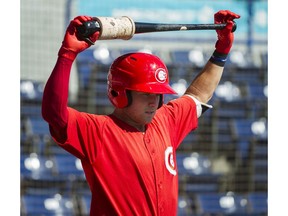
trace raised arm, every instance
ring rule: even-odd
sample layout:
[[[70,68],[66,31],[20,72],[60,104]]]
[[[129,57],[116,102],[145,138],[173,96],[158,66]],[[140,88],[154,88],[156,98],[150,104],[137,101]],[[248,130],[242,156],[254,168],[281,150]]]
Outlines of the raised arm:
[[[221,23],[227,23],[226,27],[221,30],[216,30],[218,39],[215,45],[215,50],[211,57],[203,69],[195,78],[187,89],[185,94],[189,94],[193,96],[203,103],[207,103],[211,98],[214,92],[217,87],[222,76],[223,71],[226,60],[232,46],[234,39],[234,33],[232,32],[233,24],[233,20],[240,18],[240,16],[228,10],[221,10],[214,14],[214,21],[216,24]]]
[[[54,136],[60,141],[66,139],[66,128],[68,120],[68,113],[67,108],[68,100],[69,80],[72,64],[76,57],[78,53],[79,53],[86,49],[91,45],[84,41],[78,39],[76,35],[76,27],[80,25],[86,21],[92,20],[92,17],[84,16],[78,16],[72,20],[67,28],[63,41],[58,53],[58,58],[55,66],[45,86],[43,95],[42,106],[42,115],[45,121],[47,121]],[[99,36],[99,32],[97,32],[90,37],[91,41],[95,42]]]

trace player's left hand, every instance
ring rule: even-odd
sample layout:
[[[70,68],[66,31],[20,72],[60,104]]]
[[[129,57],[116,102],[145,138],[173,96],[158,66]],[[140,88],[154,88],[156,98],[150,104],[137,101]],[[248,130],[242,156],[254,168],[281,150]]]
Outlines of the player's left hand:
[[[233,24],[233,20],[235,19],[239,19],[240,17],[241,16],[228,10],[221,10],[214,14],[214,23],[216,24],[227,23],[226,27],[225,28],[220,30],[216,30],[218,38],[217,43],[216,41],[215,47],[217,52],[223,54],[227,54],[229,53],[233,43],[234,39],[234,33],[232,32]]]
[[[89,21],[93,19],[93,17],[87,16],[77,16],[72,20],[66,30],[66,32],[64,38],[62,42],[62,45],[57,55],[67,58],[71,60],[73,60],[76,58],[77,54],[81,52],[91,46],[91,43],[87,43],[86,41],[82,40],[77,37],[77,27],[82,25],[83,23],[84,22]],[[99,37],[100,32],[96,32],[91,36],[89,38],[94,44]]]

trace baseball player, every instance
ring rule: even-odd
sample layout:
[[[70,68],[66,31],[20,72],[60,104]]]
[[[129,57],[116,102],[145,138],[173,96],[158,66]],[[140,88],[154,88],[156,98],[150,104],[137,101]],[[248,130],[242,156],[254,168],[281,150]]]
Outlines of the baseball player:
[[[110,115],[100,115],[78,111],[68,106],[68,89],[71,66],[78,54],[91,46],[86,41],[78,40],[76,34],[76,27],[94,18],[87,16],[78,16],[71,21],[66,31],[62,45],[59,50],[56,64],[45,86],[42,105],[42,116],[49,124],[51,135],[58,145],[81,160],[88,184],[91,190],[92,195],[90,215],[108,215],[143,216],[156,215],[169,216],[177,214],[178,186],[178,177],[175,152],[187,134],[198,127],[198,119],[205,110],[210,107],[207,103],[212,96],[221,78],[225,62],[235,37],[232,32],[233,20],[241,17],[229,10],[221,10],[214,14],[215,23],[228,23],[223,30],[216,30],[218,37],[214,52],[203,69],[188,87],[184,95],[163,105],[163,94],[175,94],[174,90],[170,87],[168,70],[162,60],[154,55],[140,52],[124,54],[116,59],[112,64],[108,73],[108,96],[115,109]],[[99,37],[99,31],[90,36],[91,41],[96,42]]]

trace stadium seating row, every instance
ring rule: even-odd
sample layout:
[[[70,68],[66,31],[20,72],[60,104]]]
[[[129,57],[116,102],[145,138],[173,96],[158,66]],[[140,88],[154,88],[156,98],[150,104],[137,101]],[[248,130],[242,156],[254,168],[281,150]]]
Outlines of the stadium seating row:
[[[268,204],[267,203],[267,193],[261,192],[255,193],[239,194],[231,192],[225,193],[208,193],[202,194],[200,193],[196,194],[192,197],[188,197],[184,195],[180,195],[178,201],[178,216],[202,216],[213,215],[222,216],[226,215],[237,216],[246,216],[267,215]],[[52,190],[46,191],[42,189],[38,191],[36,190],[21,196],[21,215],[25,216],[36,215],[66,216],[71,215],[76,215],[87,216],[89,215],[91,195],[86,191],[79,192],[79,193],[63,195]]]

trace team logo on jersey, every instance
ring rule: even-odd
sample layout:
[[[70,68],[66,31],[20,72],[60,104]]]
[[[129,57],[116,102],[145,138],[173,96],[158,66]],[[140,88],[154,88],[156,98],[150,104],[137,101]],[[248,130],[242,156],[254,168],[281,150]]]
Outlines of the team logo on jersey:
[[[172,175],[176,175],[176,165],[174,159],[175,161],[173,153],[173,149],[170,145],[170,147],[167,147],[166,151],[165,149],[165,165],[167,169]]]
[[[155,73],[155,77],[158,82],[163,83],[167,80],[167,73],[165,69],[161,68],[157,69]]]

